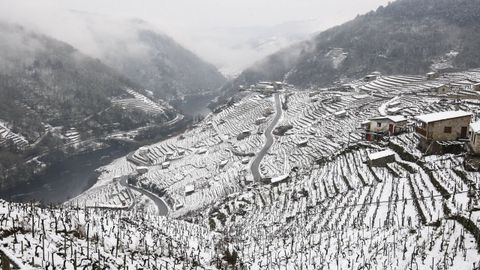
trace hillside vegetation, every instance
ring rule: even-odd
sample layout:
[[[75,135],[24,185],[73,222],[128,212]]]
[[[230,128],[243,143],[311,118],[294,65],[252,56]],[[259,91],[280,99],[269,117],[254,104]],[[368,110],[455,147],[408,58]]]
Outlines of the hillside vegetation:
[[[250,85],[261,80],[284,81],[302,87],[307,87],[317,85],[326,86],[339,81],[343,82],[366,75],[374,71],[379,71],[385,74],[420,74],[433,70],[460,70],[477,67],[480,63],[480,52],[476,49],[480,40],[480,34],[477,30],[480,23],[480,0],[398,0],[373,12],[360,16],[351,21],[323,32],[309,40],[278,52],[257,63],[245,71],[234,81],[223,88],[229,96],[237,90],[239,85]]]

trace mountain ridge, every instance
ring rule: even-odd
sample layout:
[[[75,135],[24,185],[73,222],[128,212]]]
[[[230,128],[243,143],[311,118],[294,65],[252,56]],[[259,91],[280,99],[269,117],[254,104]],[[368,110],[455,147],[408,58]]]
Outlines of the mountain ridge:
[[[305,88],[319,86],[327,86],[364,76],[375,70],[387,74],[419,74],[433,70],[446,71],[463,70],[480,66],[480,53],[474,49],[480,38],[476,29],[480,23],[479,9],[480,4],[479,0],[457,0],[453,1],[439,0],[398,0],[345,23],[322,32],[313,38],[289,47],[269,56],[247,69],[234,80],[223,87],[227,97],[235,93],[240,85],[250,85],[262,80],[283,81]],[[334,57],[339,51],[341,58]]]

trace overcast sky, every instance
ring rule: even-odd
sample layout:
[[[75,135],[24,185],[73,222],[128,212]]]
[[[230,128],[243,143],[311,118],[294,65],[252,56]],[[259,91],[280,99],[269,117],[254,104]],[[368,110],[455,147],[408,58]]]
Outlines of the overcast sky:
[[[75,10],[118,17],[133,18],[140,18],[151,23],[172,36],[185,46],[192,50],[208,61],[229,72],[236,72],[268,54],[303,38],[314,32],[320,31],[354,18],[356,15],[365,13],[389,2],[385,0],[167,0],[0,0],[0,19],[27,21],[31,24],[51,28],[59,27],[63,31],[67,26],[61,25],[63,13],[71,10]]]

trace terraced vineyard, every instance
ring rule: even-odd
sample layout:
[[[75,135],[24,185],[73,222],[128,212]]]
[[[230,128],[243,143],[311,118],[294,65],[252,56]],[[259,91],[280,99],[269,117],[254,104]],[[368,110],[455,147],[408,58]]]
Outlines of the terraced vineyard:
[[[1,147],[7,144],[7,141],[10,141],[14,143],[14,144],[17,148],[22,149],[26,148],[29,144],[29,142],[21,135],[13,132],[7,127],[6,123],[5,123],[0,120],[0,147]]]
[[[164,102],[160,105],[156,102],[153,101],[149,98],[131,89],[127,89],[126,92],[132,96],[131,98],[117,99],[112,101],[113,105],[118,106],[127,110],[139,110],[143,111],[152,115],[161,115],[166,116],[165,113],[166,109],[171,110],[171,106]]]
[[[241,189],[244,184],[242,176],[248,167],[249,159],[263,143],[264,139],[262,135],[258,130],[263,130],[270,120],[270,115],[263,123],[255,124],[257,118],[261,118],[265,110],[272,107],[272,99],[252,95],[239,103],[215,115],[211,115],[195,128],[181,135],[141,149],[129,156],[129,160],[146,167],[148,171],[137,176],[137,185],[156,193],[162,192],[170,206],[178,208],[177,215],[208,205],[222,197]],[[117,177],[133,172],[135,169],[121,162],[104,168],[105,173]],[[91,200],[88,194],[80,197],[77,201],[88,201],[92,204],[99,201]],[[185,187],[192,185],[196,188],[193,194],[185,194]],[[249,134],[242,140],[236,137],[243,133]]]
[[[12,204],[0,200],[1,252],[12,260],[19,269],[30,269],[27,265],[36,269],[180,269],[211,266],[214,262],[216,245],[220,236],[202,227],[185,222],[134,211],[124,211],[80,209],[40,209],[33,205],[21,204]]]
[[[396,113],[411,118],[417,114],[460,109],[473,112],[479,111],[480,104],[471,98],[458,103],[454,94],[443,96],[436,92],[436,86],[471,79],[480,79],[480,70],[448,74],[436,79],[428,80],[419,76],[403,76],[381,77],[372,82],[355,81],[351,83],[353,90],[343,91],[332,89],[301,91],[292,88],[280,92],[281,116],[272,133],[275,141],[260,163],[261,181],[255,181],[250,170],[252,162],[266,143],[266,130],[274,121],[278,104],[273,97],[248,92],[243,99],[219,112],[212,113],[185,133],[142,148],[100,169],[99,181],[93,188],[68,203],[66,207],[83,208],[88,210],[41,210],[25,205],[4,204],[4,223],[7,228],[18,227],[24,238],[40,245],[43,238],[27,236],[34,230],[24,232],[34,217],[50,220],[72,213],[83,227],[88,226],[93,234],[98,234],[93,242],[81,240],[76,249],[84,264],[95,263],[117,267],[127,264],[131,267],[155,269],[190,269],[195,266],[208,269],[477,269],[480,265],[480,173],[466,171],[464,167],[465,153],[428,156],[416,148],[418,141],[411,126],[401,135],[389,137],[377,142],[366,142],[360,124],[371,117]],[[61,249],[65,237],[55,231],[43,233],[58,243],[52,259],[41,258],[41,253],[27,255],[23,263],[33,261],[39,263],[72,261],[72,248],[67,246],[67,256]],[[372,166],[367,156],[383,150],[391,150],[395,159],[383,166]],[[158,217],[158,211],[149,196],[161,197],[170,208],[168,217]],[[141,222],[154,229],[128,235]],[[11,244],[13,237],[7,246],[18,253],[24,240]],[[112,244],[117,234],[122,247]],[[114,219],[116,227],[104,225]]]

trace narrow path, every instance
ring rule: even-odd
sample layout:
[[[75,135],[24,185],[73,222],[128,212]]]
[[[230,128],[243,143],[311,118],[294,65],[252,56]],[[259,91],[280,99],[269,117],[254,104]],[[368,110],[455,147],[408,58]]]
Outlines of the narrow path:
[[[161,216],[167,216],[169,211],[169,209],[165,202],[159,197],[155,195],[152,193],[140,188],[133,186],[129,185],[127,182],[127,177],[125,176],[121,178],[120,183],[123,186],[129,189],[135,190],[143,195],[147,196],[149,198],[154,202],[158,209],[158,214]]]
[[[266,141],[263,147],[257,155],[251,165],[251,171],[253,175],[254,180],[257,181],[261,180],[262,178],[259,167],[262,160],[274,142],[274,138],[272,132],[276,126],[281,117],[282,113],[282,109],[279,94],[274,94],[276,115],[273,120],[270,124],[265,131]]]

